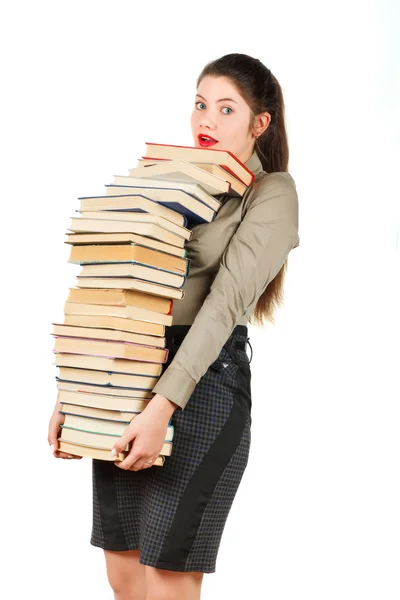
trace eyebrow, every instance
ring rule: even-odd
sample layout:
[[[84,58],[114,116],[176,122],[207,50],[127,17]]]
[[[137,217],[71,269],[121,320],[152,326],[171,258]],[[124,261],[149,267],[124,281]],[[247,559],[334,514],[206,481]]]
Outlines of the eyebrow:
[[[219,102],[226,101],[230,101],[236,103],[238,102],[231,98],[223,98],[216,101]],[[197,94],[195,95],[203,99],[203,100],[207,100],[204,97],[199,94]]]

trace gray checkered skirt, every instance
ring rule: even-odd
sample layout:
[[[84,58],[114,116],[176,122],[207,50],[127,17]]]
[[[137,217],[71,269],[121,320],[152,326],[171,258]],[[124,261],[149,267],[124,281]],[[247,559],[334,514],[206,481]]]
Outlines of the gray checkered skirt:
[[[140,563],[158,568],[182,572],[195,571],[213,573],[216,569],[216,560],[225,524],[248,461],[251,438],[251,379],[250,362],[246,350],[248,328],[239,324],[222,348],[219,356],[199,381],[184,410],[178,408],[172,415],[174,430],[172,454],[166,457],[164,465],[137,471],[125,471],[115,466],[113,462],[92,460],[93,504],[93,517],[91,545],[112,551],[140,550]],[[168,362],[163,366],[165,370],[190,326],[173,325],[167,328],[167,346],[170,350]]]

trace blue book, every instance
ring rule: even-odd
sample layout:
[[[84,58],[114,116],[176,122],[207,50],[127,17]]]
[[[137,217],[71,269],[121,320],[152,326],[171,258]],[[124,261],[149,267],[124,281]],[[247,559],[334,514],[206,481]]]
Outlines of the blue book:
[[[86,218],[90,218],[90,213],[100,211],[149,213],[154,215],[161,216],[180,226],[186,227],[187,223],[187,219],[185,215],[167,208],[160,203],[140,193],[129,193],[129,189],[124,191],[124,194],[120,194],[103,196],[80,197],[80,210],[76,212],[85,213]]]
[[[129,202],[128,197],[140,196],[148,200],[152,200],[160,205],[186,217],[186,221],[195,224],[211,222],[215,219],[216,214],[222,204],[215,198],[210,196],[211,205],[202,201],[202,200],[180,188],[165,188],[153,187],[131,186],[110,184],[106,185],[107,191],[107,196],[99,198],[98,206],[108,206],[110,202],[107,198],[112,197],[114,206],[117,207]],[[88,203],[84,203],[85,198],[82,200],[81,210],[87,210]],[[129,194],[129,190],[132,190],[133,194]]]

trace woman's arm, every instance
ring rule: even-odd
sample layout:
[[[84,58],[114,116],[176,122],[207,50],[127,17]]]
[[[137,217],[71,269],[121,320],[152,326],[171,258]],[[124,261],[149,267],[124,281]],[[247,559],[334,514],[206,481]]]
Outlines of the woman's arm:
[[[292,248],[299,246],[298,225],[298,198],[296,188],[292,178],[286,171],[267,175],[254,185],[254,194],[250,200],[244,217],[225,251],[220,263],[219,270],[214,280],[209,293],[174,358],[153,389],[153,392],[159,394],[184,409],[197,383],[211,365],[219,356],[222,346],[226,343],[239,319],[252,314],[259,298],[269,283],[278,273]]]

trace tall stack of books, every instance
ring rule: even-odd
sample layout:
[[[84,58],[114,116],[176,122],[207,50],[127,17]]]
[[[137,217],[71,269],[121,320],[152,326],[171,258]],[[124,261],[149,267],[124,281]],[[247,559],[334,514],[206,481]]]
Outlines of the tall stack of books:
[[[72,217],[66,242],[71,245],[69,262],[81,265],[76,288],[71,288],[64,307],[64,323],[53,325],[55,364],[60,370],[57,378],[58,398],[65,418],[59,439],[59,449],[72,454],[107,460],[123,460],[130,445],[116,457],[112,457],[110,450],[134,417],[143,411],[152,397],[152,390],[161,374],[163,364],[167,361],[166,328],[172,325],[172,302],[184,298],[184,285],[191,266],[184,247],[192,236],[191,225],[213,222],[221,205],[216,195],[225,193],[241,197],[255,177],[234,155],[226,151],[159,144],[146,143],[147,152],[127,176],[115,176],[112,184],[106,185],[106,196],[80,197],[79,216]],[[162,466],[172,450],[173,428],[172,419],[168,425],[164,445],[154,465]]]

